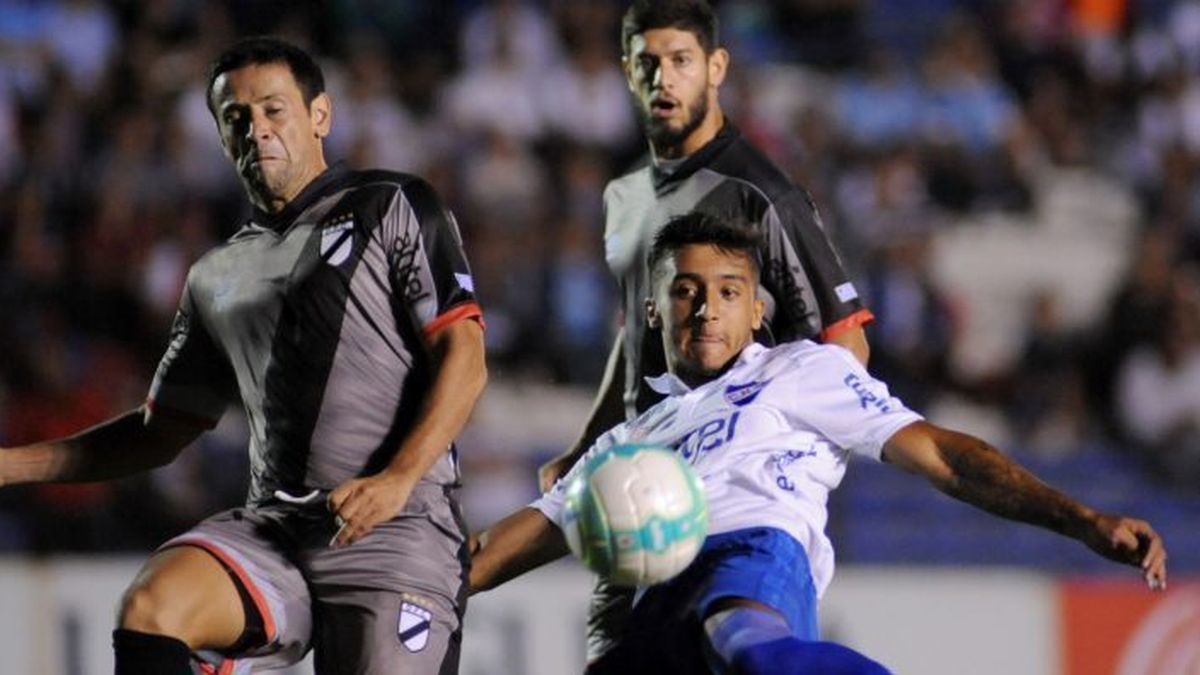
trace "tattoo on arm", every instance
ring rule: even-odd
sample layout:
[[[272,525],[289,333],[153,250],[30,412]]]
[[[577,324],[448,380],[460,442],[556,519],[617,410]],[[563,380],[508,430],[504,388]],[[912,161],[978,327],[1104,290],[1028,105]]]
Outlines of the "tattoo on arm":
[[[941,456],[951,471],[950,477],[938,486],[945,493],[999,516],[1040,526],[1061,534],[1078,538],[1089,512],[1086,507],[1042,482],[1032,474],[983,441],[963,434],[943,430],[937,442]]]

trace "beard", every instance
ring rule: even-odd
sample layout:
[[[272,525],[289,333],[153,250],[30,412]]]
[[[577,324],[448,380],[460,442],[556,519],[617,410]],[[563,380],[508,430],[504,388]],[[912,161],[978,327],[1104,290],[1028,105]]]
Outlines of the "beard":
[[[657,155],[664,157],[670,157],[676,155],[687,138],[700,127],[708,113],[708,98],[702,93],[692,105],[681,103],[687,115],[682,125],[677,128],[671,128],[671,121],[655,117],[651,110],[644,108],[640,109],[642,126],[648,139],[654,148]]]

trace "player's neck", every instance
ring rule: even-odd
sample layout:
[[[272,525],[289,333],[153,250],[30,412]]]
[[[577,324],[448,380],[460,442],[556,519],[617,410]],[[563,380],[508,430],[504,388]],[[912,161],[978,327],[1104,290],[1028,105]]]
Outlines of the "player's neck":
[[[294,181],[284,190],[280,192],[273,192],[268,189],[248,189],[250,201],[259,209],[271,214],[279,214],[328,168],[323,158],[308,167],[304,174]]]
[[[690,389],[695,389],[701,386],[719,378],[727,373],[738,361],[742,352],[737,353],[718,369],[711,370],[700,367],[693,367],[689,364],[682,362],[669,364],[669,370]]]
[[[712,141],[720,131],[724,124],[724,115],[718,104],[711,104],[704,120],[696,129],[679,143],[668,146],[657,146],[651,142],[651,150],[655,161],[669,161],[683,159],[689,157]]]

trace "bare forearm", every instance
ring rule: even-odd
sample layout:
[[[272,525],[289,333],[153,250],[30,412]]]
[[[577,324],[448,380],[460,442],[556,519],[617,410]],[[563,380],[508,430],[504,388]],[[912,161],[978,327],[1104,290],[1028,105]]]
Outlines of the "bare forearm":
[[[500,521],[473,539],[472,562],[469,580],[471,593],[488,590],[565,555],[568,551],[564,538],[560,530],[539,511],[530,507],[526,507]]]
[[[405,439],[389,466],[388,470],[412,476],[422,476],[441,458],[465,425],[486,384],[487,376],[481,327],[474,321],[466,320],[443,329],[457,334],[443,336],[443,340],[434,345],[439,349],[437,371],[429,394],[417,423]]]
[[[608,361],[603,379],[588,419],[575,442],[561,454],[538,468],[538,483],[541,490],[549,490],[558,479],[565,475],[601,434],[623,421],[625,416],[624,397],[624,375],[623,330],[616,338]]]
[[[623,331],[617,335],[616,340],[607,362],[603,379],[588,420],[571,450],[572,454],[577,457],[587,450],[601,434],[625,420],[624,396],[625,380],[625,362],[623,344],[624,338]]]
[[[1082,538],[1095,514],[1092,510],[1042,482],[1024,468],[1007,458],[997,450],[979,439],[960,433],[942,430],[937,440],[941,455],[951,474],[937,486],[950,495],[999,516],[1040,526],[1073,538]]]
[[[47,482],[84,482],[105,480],[128,475],[160,466],[170,461],[182,446],[175,447],[172,434],[147,426],[144,409],[138,408],[71,436],[0,451],[0,484]]]

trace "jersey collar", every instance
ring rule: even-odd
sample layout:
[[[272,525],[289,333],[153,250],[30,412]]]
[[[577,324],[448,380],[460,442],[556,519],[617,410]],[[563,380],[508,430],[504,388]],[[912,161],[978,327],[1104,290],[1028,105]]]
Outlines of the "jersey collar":
[[[669,372],[656,376],[648,376],[644,378],[649,387],[657,393],[668,396],[683,395],[693,390],[674,374]],[[730,372],[755,360],[769,349],[765,346],[756,342],[750,342],[739,354],[733,367],[725,372]]]
[[[715,137],[701,148],[683,160],[681,164],[675,166],[670,170],[659,169],[651,159],[650,165],[652,178],[655,189],[660,190],[685,180],[701,168],[710,164],[713,157],[718,154],[740,137],[740,133],[727,116],[722,126]]]
[[[325,194],[328,187],[345,178],[351,172],[345,162],[339,161],[330,166],[303,188],[301,192],[278,213],[270,213],[254,205],[251,221],[259,225],[280,232],[289,227],[296,218],[308,208],[321,196]]]

